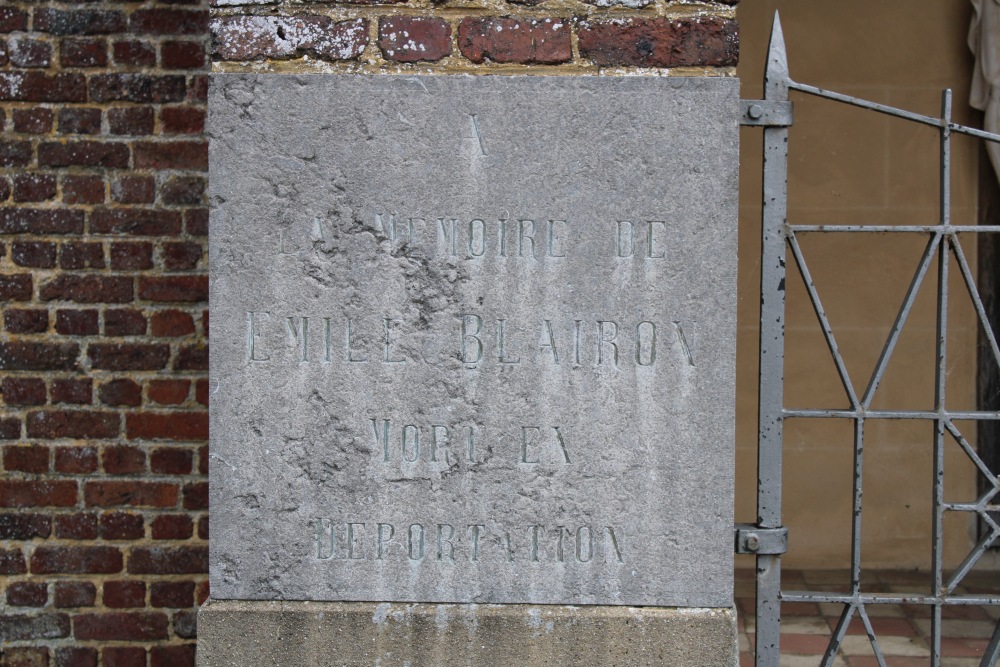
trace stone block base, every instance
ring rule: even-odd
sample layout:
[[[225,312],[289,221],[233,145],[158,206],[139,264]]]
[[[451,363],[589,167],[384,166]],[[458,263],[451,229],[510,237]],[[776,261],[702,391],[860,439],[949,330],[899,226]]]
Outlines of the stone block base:
[[[234,601],[211,601],[200,609],[198,623],[198,667],[263,666],[302,667],[398,667],[543,666],[632,667],[675,665],[690,667],[737,667],[736,609],[623,607],[601,606],[510,605]]]

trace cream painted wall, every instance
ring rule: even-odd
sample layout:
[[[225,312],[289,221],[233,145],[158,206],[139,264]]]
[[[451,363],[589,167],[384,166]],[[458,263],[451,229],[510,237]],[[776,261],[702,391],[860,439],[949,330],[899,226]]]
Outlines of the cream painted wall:
[[[942,88],[954,88],[956,121],[978,125],[978,116],[967,104],[972,59],[964,46],[972,9],[963,0],[744,0],[740,4],[742,97],[759,98],[771,18],[780,9],[793,79],[929,115],[939,114]],[[789,219],[794,223],[935,223],[938,213],[938,144],[937,131],[861,110],[796,94],[795,124],[790,135]],[[802,247],[856,387],[863,391],[926,242],[926,237],[817,235],[802,238]],[[928,568],[930,563],[932,423],[869,422],[866,432],[864,488],[863,561],[869,567]],[[852,424],[846,420],[807,423],[793,420],[786,423],[784,517],[790,533],[789,567],[842,568],[849,564],[851,506]],[[755,520],[757,363],[760,208],[760,130],[742,129],[740,297],[738,359],[737,520]],[[847,407],[847,402],[798,273],[791,269],[788,282],[786,404],[798,407]],[[930,408],[933,402],[936,261],[875,401],[875,407]],[[954,281],[948,364],[949,408],[974,408],[976,345],[975,314],[958,281]],[[952,211],[955,221],[975,225],[978,148],[972,140],[960,139],[955,143]],[[974,470],[956,444],[949,440],[946,456],[947,501],[969,501],[975,498]],[[954,566],[971,549],[973,524],[965,514],[946,518],[945,560]],[[963,248],[975,267],[975,241],[970,237]],[[974,426],[960,425],[974,443]]]

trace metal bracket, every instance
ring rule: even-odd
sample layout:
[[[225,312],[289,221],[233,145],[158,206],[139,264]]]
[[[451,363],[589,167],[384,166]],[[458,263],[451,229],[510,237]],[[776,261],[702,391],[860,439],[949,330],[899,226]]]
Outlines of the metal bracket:
[[[787,552],[788,536],[788,531],[786,527],[772,528],[761,528],[753,524],[736,524],[734,528],[735,544],[735,553],[740,554],[769,555],[779,555]]]
[[[740,125],[747,126],[772,127],[787,127],[793,125],[793,103],[789,101],[745,100],[740,100],[741,110]]]

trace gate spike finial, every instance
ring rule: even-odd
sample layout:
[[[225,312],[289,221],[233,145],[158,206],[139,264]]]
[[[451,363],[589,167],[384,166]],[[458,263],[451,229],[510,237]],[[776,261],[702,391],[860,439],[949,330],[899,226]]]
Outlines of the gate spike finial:
[[[787,99],[787,85],[790,78],[785,43],[778,11],[776,11],[774,17],[770,39],[764,85],[766,99]]]

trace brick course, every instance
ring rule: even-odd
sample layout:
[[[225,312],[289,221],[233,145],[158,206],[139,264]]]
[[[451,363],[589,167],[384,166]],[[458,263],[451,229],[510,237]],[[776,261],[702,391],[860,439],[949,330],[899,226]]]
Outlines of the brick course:
[[[0,6],[0,298],[4,303],[0,334],[0,541],[0,574],[6,581],[0,601],[0,637],[3,665],[112,665],[185,664],[193,650],[195,590],[206,585],[206,533],[195,529],[208,520],[204,502],[191,502],[189,489],[205,483],[206,408],[189,389],[205,377],[205,369],[184,364],[192,347],[205,347],[205,171],[207,167],[204,129],[209,10],[203,2],[95,2],[54,4],[12,0]],[[166,441],[155,426],[173,419],[187,424]],[[134,430],[151,411],[152,437]]]

